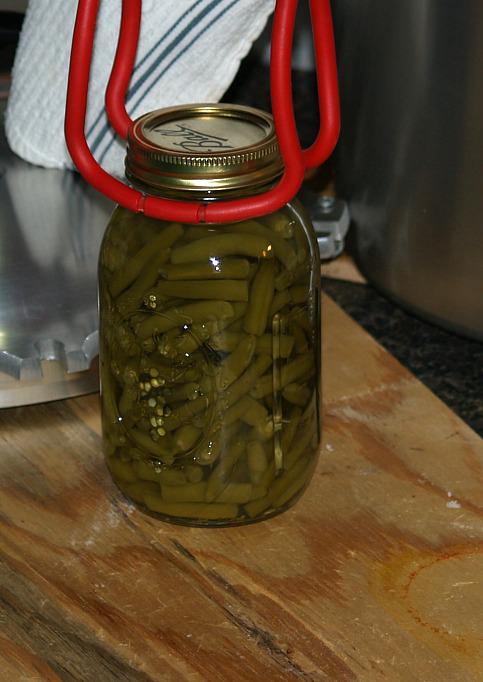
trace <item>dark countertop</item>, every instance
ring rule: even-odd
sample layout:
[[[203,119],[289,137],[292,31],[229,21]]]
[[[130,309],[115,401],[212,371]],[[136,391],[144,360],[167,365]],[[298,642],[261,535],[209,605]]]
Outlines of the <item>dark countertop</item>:
[[[483,437],[483,344],[442,329],[407,312],[398,305],[379,294],[372,286],[325,278],[323,284],[326,292],[350,315],[478,433]],[[225,96],[224,100],[270,109],[269,81],[268,69],[249,55],[242,64],[237,76]],[[298,71],[293,74],[294,107],[302,145],[307,146],[315,137],[318,125],[318,111],[316,97],[316,83],[314,74]],[[330,163],[317,177],[321,189],[324,180],[331,177]]]

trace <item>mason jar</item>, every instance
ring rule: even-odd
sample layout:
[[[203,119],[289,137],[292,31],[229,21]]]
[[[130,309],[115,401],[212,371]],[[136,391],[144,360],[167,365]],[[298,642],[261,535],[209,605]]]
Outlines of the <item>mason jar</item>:
[[[272,516],[290,507],[300,496],[312,476],[320,440],[319,400],[320,364],[320,266],[316,238],[300,204],[295,200],[273,214],[229,224],[181,224],[148,218],[120,207],[116,208],[107,228],[100,255],[100,351],[103,445],[108,468],[121,491],[145,510],[167,521],[200,526],[240,525]],[[129,138],[126,168],[128,180],[147,194],[185,200],[215,201],[259,193],[275,185],[283,171],[271,115],[248,107],[221,104],[178,107],[151,112],[136,120]]]

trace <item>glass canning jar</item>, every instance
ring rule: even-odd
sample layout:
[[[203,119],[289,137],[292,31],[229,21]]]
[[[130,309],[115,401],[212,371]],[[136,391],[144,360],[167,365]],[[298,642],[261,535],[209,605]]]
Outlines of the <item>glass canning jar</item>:
[[[141,507],[163,519],[184,524],[206,526],[238,525],[273,516],[294,504],[311,478],[320,442],[319,404],[320,360],[320,267],[316,238],[296,199],[277,212],[256,219],[228,224],[178,224],[153,219],[116,207],[103,240],[100,258],[100,360],[104,451],[109,469],[118,487]],[[272,120],[264,111],[229,105],[198,105],[155,111],[136,120],[129,141],[125,172],[132,183],[151,194],[211,201],[263,191],[277,180],[282,171]]]

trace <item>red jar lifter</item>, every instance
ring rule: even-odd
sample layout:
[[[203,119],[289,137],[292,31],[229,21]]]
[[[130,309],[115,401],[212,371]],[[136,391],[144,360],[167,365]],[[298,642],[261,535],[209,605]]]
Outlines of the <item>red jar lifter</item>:
[[[103,170],[93,157],[85,138],[85,123],[89,77],[99,0],[79,0],[73,37],[67,95],[65,123],[65,135],[69,151],[74,163],[87,182],[120,205],[134,212],[141,212],[150,217],[188,223],[211,222],[229,222],[247,219],[276,211],[293,198],[302,184],[305,169],[318,166],[328,158],[337,141],[340,125],[337,73],[330,4],[330,0],[310,0],[321,125],[316,141],[307,149],[302,151],[296,127],[292,98],[291,61],[294,27],[298,0],[277,0],[273,21],[270,75],[272,106],[276,132],[285,169],[279,184],[264,193],[246,198],[212,202],[187,202],[153,197],[129,187]],[[111,125],[122,138],[126,138],[132,122],[125,108],[125,99],[134,65],[140,29],[142,0],[123,0],[120,34],[115,58],[106,93],[106,110]]]

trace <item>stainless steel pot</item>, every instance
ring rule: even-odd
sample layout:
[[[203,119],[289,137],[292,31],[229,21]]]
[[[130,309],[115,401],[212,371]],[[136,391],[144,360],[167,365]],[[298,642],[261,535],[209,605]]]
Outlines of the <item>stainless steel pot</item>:
[[[361,269],[376,286],[417,313],[463,334],[483,339],[483,0],[333,0],[342,99],[343,127],[336,160],[339,194],[348,199],[356,230],[356,247]]]

